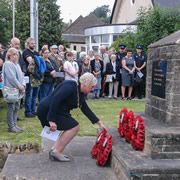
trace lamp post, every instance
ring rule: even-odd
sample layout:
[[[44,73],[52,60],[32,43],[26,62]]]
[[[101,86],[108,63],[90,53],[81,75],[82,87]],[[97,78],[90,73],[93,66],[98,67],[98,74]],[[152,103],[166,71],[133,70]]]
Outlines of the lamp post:
[[[37,52],[38,50],[38,0],[30,0],[30,35],[36,42],[36,46],[35,48]]]
[[[13,0],[13,37],[15,37],[15,0]]]

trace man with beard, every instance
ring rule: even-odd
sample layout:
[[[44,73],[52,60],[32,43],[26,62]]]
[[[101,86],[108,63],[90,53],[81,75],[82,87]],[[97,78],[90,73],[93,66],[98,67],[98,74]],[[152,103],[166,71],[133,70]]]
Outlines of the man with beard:
[[[30,82],[26,84],[26,88],[25,105],[25,117],[29,117],[30,118],[35,117],[37,113],[36,112],[36,104],[38,93],[39,87],[31,87],[31,86]],[[31,61],[33,60],[35,55],[39,56],[39,53],[34,50],[35,48],[35,40],[32,38],[28,38],[26,42],[27,42],[27,44],[28,48],[24,49],[23,53],[23,57],[26,64],[26,69]],[[30,76],[29,72],[27,71],[25,75],[26,76]]]

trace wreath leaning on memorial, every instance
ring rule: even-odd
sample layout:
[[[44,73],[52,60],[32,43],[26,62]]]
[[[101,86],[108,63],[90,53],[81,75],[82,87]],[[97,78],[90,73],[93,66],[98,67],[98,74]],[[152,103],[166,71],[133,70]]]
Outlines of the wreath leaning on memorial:
[[[120,111],[119,120],[119,126],[118,131],[121,137],[124,137],[127,142],[131,143],[134,149],[142,151],[144,147],[145,133],[145,129],[144,120],[142,119],[140,115],[134,117],[134,115],[133,111],[128,112],[127,108],[125,107]]]
[[[91,154],[92,157],[96,159],[96,161],[97,165],[104,166],[105,166],[109,158],[110,153],[112,149],[112,136],[108,135],[107,130],[106,132],[105,130],[101,132],[97,137],[95,144],[92,149]]]

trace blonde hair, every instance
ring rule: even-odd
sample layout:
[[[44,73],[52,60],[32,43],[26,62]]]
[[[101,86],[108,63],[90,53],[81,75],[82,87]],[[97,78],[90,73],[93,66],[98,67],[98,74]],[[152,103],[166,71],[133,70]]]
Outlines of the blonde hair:
[[[94,87],[97,83],[97,80],[93,74],[88,72],[85,73],[81,76],[79,80],[80,80],[80,83],[85,85],[86,86],[93,85]]]
[[[14,48],[9,48],[6,55],[5,60],[5,61],[10,60],[10,56],[11,56],[16,53],[17,53],[17,54],[19,57],[18,50]],[[17,60],[18,62],[18,57]]]

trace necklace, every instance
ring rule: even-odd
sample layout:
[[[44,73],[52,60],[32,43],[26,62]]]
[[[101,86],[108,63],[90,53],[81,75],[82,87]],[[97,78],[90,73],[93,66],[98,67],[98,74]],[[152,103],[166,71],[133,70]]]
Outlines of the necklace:
[[[76,80],[77,88],[77,118],[79,115],[82,104],[80,107],[80,99],[79,95],[78,82]]]

